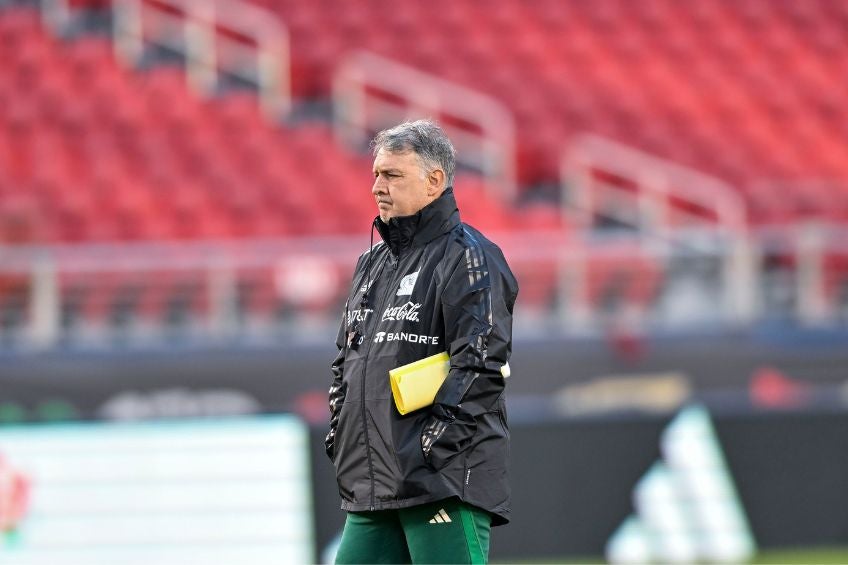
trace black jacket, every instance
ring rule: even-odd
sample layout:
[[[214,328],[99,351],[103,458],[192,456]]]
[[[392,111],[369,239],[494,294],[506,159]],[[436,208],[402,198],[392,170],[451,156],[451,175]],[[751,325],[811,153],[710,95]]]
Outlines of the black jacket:
[[[330,392],[331,424],[325,447],[335,466],[343,509],[353,511],[402,508],[454,496],[492,513],[494,526],[509,521],[510,494],[507,476],[509,441],[501,367],[508,362],[511,351],[512,311],[519,287],[500,249],[472,227],[462,224],[451,187],[414,216],[392,218],[388,224],[374,220],[383,241],[359,257],[337,342],[339,354],[331,367],[334,377]],[[401,416],[393,403],[388,370],[443,351],[449,351],[451,370],[432,406]]]

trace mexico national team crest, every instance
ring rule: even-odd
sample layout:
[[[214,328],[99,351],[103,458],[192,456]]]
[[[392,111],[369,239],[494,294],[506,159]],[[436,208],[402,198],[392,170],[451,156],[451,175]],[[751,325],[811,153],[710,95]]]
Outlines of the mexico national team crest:
[[[407,296],[411,295],[419,273],[419,271],[414,272],[414,273],[404,276],[400,283],[399,287],[397,291],[396,296]]]

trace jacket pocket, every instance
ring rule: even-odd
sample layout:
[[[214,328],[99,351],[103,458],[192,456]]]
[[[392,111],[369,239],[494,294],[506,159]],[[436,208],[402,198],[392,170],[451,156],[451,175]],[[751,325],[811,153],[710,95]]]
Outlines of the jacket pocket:
[[[344,402],[341,407],[339,413],[339,417],[335,428],[335,432],[332,444],[327,441],[327,451],[332,462],[335,463],[342,446],[345,439],[344,433],[348,426],[347,423],[349,419],[350,403]]]
[[[471,445],[477,430],[477,423],[473,416],[461,411],[456,418],[450,422],[444,422],[444,426],[436,431],[437,435],[433,436],[432,425],[440,423],[435,419],[426,424],[422,433],[422,450],[426,462],[434,470],[441,470],[451,461]]]

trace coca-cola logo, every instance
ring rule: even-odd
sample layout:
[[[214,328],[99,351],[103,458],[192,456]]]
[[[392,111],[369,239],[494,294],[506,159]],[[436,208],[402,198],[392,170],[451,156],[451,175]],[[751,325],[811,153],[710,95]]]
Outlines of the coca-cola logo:
[[[382,321],[386,321],[390,320],[397,321],[406,321],[419,322],[419,317],[418,316],[421,305],[420,303],[414,303],[410,301],[402,305],[386,308],[382,317]]]

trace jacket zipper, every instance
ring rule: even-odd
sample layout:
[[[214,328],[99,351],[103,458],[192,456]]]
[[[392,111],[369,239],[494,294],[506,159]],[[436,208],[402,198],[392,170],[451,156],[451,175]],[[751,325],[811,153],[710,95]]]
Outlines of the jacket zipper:
[[[361,414],[365,439],[367,460],[369,469],[370,487],[370,510],[375,511],[375,481],[368,428],[367,412],[365,403],[366,391],[367,364],[373,342],[373,336],[368,343],[363,366],[361,393]],[[387,284],[379,307],[374,310],[375,317],[374,328],[380,323],[376,321],[386,302],[390,290],[395,285],[392,277],[388,284]],[[394,271],[397,266],[397,262],[392,265],[392,258],[390,250],[389,255],[386,260],[389,264],[390,271]],[[381,276],[386,265],[384,263],[379,272],[377,278]]]

